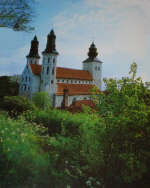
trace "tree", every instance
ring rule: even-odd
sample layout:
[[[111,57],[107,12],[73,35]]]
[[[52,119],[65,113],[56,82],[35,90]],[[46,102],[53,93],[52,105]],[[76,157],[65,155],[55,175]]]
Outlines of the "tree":
[[[29,31],[34,29],[34,28],[30,26],[30,22],[32,21],[33,17],[32,5],[34,0],[1,0],[0,3],[0,27],[5,27],[13,29],[15,31]]]
[[[50,98],[48,93],[46,92],[38,92],[34,94],[33,99],[33,103],[39,108],[45,110],[50,108]]]
[[[106,93],[101,93],[96,95],[94,99],[99,109],[99,116],[102,124],[95,128],[95,132],[94,137],[99,139],[98,143],[95,147],[95,158],[98,158],[99,163],[96,163],[95,169],[97,169],[97,174],[99,174],[99,178],[103,181],[106,188],[113,187],[145,187],[149,187],[150,183],[149,179],[150,157],[149,146],[150,148],[150,137],[149,133],[150,129],[150,108],[149,104],[150,98],[150,92],[147,85],[143,83],[141,78],[136,78],[136,74],[137,66],[135,62],[131,66],[130,71],[131,77],[123,78],[119,80],[113,79],[103,79],[106,86]]]

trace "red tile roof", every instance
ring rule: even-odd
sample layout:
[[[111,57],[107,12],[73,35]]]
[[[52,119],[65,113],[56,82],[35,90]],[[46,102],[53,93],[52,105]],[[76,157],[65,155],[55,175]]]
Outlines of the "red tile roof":
[[[70,79],[86,80],[92,81],[93,79],[90,73],[88,72],[90,71],[84,70],[73,69],[67,68],[57,67],[56,70],[56,78],[59,79],[57,78]],[[40,74],[42,70],[42,65],[32,64],[30,64],[33,74],[37,75],[41,75]]]
[[[80,100],[73,102],[70,106],[71,108],[78,107],[82,107],[82,105],[87,106],[94,108],[96,107],[95,103],[91,100]]]
[[[32,68],[32,73],[36,75],[40,75],[42,69],[42,65],[34,64],[30,64],[31,70]]]
[[[93,80],[93,79],[90,73],[88,72],[90,71],[85,70],[73,69],[67,68],[57,67],[56,70],[56,78],[72,79],[85,80]]]
[[[69,95],[90,95],[91,93],[91,89],[95,86],[91,84],[71,84],[61,83],[57,83],[57,90],[56,95],[63,95],[64,93],[64,89],[68,89]]]

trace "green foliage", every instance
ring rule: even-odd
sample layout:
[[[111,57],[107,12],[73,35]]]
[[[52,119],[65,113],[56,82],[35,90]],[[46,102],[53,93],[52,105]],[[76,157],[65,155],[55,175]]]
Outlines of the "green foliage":
[[[35,109],[34,103],[33,105],[27,98],[20,96],[8,96],[4,97],[4,98],[1,104],[0,103],[0,108],[8,112],[11,116],[15,116],[19,115],[24,112],[26,111]]]
[[[46,152],[45,154],[39,144],[41,139],[37,133],[43,128],[37,126],[33,124],[30,124],[22,119],[16,120],[12,120],[3,116],[0,116],[0,187],[32,187],[38,185],[42,185],[40,186],[46,187],[49,182],[50,175],[48,174],[49,166],[49,158]]]
[[[64,188],[69,187],[74,188],[78,187],[101,188],[121,188],[129,188],[133,187],[140,188],[149,188],[150,182],[149,178],[150,160],[150,154],[149,150],[150,146],[150,97],[149,84],[144,84],[140,78],[136,78],[137,65],[134,63],[131,67],[131,77],[123,78],[119,80],[113,79],[105,79],[106,91],[102,93],[97,92],[93,97],[97,106],[98,111],[94,112],[87,108],[84,108],[84,113],[80,113],[72,114],[65,111],[54,109],[50,109],[49,106],[45,106],[45,102],[50,100],[48,98],[45,100],[45,94],[38,93],[34,100],[38,108],[34,108],[30,111],[23,113],[19,120],[10,120],[4,112],[0,119],[0,138],[2,138],[0,143],[1,149],[0,163],[2,171],[2,178],[5,183],[9,182],[16,187],[21,185],[21,180],[26,185],[44,187]],[[11,184],[2,184],[6,187],[12,187]],[[21,137],[25,134],[28,136]],[[23,167],[19,166],[24,163]]]
[[[106,86],[106,93],[102,93],[98,95],[96,95],[94,99],[97,104],[99,111],[99,116],[101,120],[101,128],[100,125],[96,128],[101,130],[95,132],[94,136],[98,138],[99,142],[98,150],[95,150],[95,157],[100,157],[99,162],[99,168],[104,172],[98,177],[102,179],[107,188],[115,185],[115,187],[123,185],[135,185],[140,187],[141,183],[140,182],[145,181],[150,167],[150,162],[149,164],[150,156],[149,148],[150,138],[149,134],[150,128],[150,108],[147,104],[149,91],[140,78],[136,78],[136,73],[137,65],[133,63],[130,70],[131,78],[127,77],[120,80],[110,79],[105,79],[104,82]],[[134,183],[138,181],[138,184]]]
[[[50,97],[48,93],[46,92],[39,92],[35,93],[32,99],[34,104],[39,108],[45,110],[50,108]]]
[[[32,0],[1,0],[0,7],[0,27],[5,27],[13,29],[15,31],[30,31],[34,29],[34,28],[29,25],[33,18],[33,8],[32,6],[34,1]]]
[[[0,100],[3,100],[3,97],[6,96],[14,96],[18,95],[19,86],[17,82],[13,81],[11,81],[10,77],[6,76],[1,76],[0,79]]]

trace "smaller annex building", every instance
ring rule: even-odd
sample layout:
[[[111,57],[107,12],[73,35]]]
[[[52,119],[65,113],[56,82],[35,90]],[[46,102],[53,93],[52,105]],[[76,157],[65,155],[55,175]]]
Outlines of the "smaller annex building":
[[[37,92],[43,91],[49,93],[52,107],[56,107],[69,106],[73,103],[77,101],[90,100],[92,88],[95,86],[101,90],[102,78],[102,61],[96,58],[98,57],[97,49],[94,43],[92,43],[89,49],[88,56],[86,60],[82,62],[83,66],[82,70],[61,67],[57,67],[57,57],[59,54],[56,49],[56,36],[53,30],[47,35],[47,40],[46,49],[42,53],[42,64],[39,64],[40,57],[38,50],[39,43],[36,36],[34,38],[31,42],[31,46],[29,54],[27,56],[27,62],[25,67],[21,76],[19,91],[19,94],[28,97],[32,100],[32,96]]]

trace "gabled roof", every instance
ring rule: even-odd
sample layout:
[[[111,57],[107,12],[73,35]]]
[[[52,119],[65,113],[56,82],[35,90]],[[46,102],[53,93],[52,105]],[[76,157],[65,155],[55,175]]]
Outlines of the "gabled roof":
[[[34,64],[30,64],[31,69],[33,74],[37,75],[41,75],[40,74],[42,70],[42,65]]]
[[[92,81],[93,79],[90,73],[88,72],[90,71],[85,70],[73,69],[67,68],[57,67],[56,70],[56,78],[59,79],[57,78],[68,79],[72,79],[85,80]],[[30,64],[33,74],[37,75],[41,75],[40,74],[42,70],[42,65],[34,64]]]
[[[73,69],[67,68],[57,67],[56,70],[56,78],[72,79],[85,80],[87,80],[92,81],[93,79],[90,73],[88,72],[90,71],[85,70]]]
[[[57,90],[56,95],[63,95],[64,93],[64,89],[67,89],[68,91],[68,95],[91,95],[91,91],[94,86],[95,85],[89,84],[71,84],[61,83],[57,83]]]

